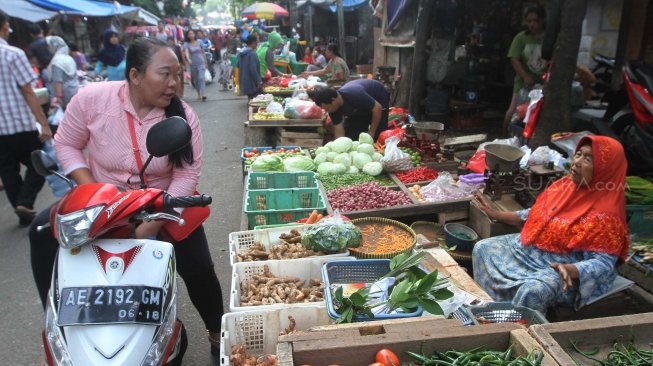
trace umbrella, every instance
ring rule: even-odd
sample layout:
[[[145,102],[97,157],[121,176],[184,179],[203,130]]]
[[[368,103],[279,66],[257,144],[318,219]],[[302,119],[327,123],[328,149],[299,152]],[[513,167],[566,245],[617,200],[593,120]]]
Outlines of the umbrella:
[[[255,3],[248,7],[243,10],[241,14],[243,18],[254,19],[266,19],[271,20],[278,16],[282,16],[284,17],[289,15],[287,10],[277,4],[265,2],[261,2],[259,3]]]

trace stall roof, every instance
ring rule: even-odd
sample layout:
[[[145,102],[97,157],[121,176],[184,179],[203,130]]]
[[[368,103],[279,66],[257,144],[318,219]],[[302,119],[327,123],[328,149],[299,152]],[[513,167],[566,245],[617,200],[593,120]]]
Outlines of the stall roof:
[[[336,12],[336,0],[297,0],[297,6],[300,7],[310,4],[328,9],[332,11],[332,12]],[[344,11],[352,11],[364,5],[369,1],[366,0],[343,0],[343,7]]]
[[[130,6],[98,1],[86,0],[28,0],[33,4],[45,9],[66,14],[75,14],[87,16],[107,16],[120,15],[126,13],[137,11],[139,9],[131,6]]]
[[[37,22],[52,18],[58,13],[41,8],[32,4],[26,0],[14,0],[12,1],[0,1],[0,8],[11,17],[17,18],[32,22]]]

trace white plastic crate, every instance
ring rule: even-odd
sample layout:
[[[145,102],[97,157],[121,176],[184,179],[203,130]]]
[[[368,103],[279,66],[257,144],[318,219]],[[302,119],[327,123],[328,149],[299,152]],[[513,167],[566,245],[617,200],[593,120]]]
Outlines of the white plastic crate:
[[[220,353],[220,366],[231,366],[230,358],[232,345],[244,345],[248,353],[253,356],[258,357],[264,354],[276,354],[276,349],[279,333],[288,327],[288,316],[292,316],[296,322],[295,330],[304,331],[315,326],[327,325],[334,323],[328,316],[324,307],[289,307],[277,309],[256,310],[223,314],[222,323]]]
[[[287,304],[259,305],[260,306],[241,306],[240,295],[240,283],[244,280],[249,279],[254,275],[259,275],[263,273],[265,265],[268,265],[270,272],[279,277],[293,276],[305,281],[307,287],[311,279],[322,279],[321,268],[324,263],[334,260],[355,260],[355,257],[311,257],[302,259],[286,260],[275,260],[260,262],[245,262],[235,263],[232,267],[232,277],[229,308],[233,312],[266,309],[276,309],[285,307],[318,306],[326,306],[324,301],[320,302]]]
[[[264,246],[266,251],[269,252],[271,247],[281,243],[279,236],[285,233],[289,234],[292,229],[295,229],[301,233],[310,225],[301,224],[299,225],[285,226],[258,230],[254,230],[235,232],[229,233],[229,241],[230,261],[231,265],[238,263],[237,258],[237,253],[251,247],[255,242],[259,242]],[[342,253],[332,254],[318,257],[344,257],[349,256],[349,252],[346,250]]]

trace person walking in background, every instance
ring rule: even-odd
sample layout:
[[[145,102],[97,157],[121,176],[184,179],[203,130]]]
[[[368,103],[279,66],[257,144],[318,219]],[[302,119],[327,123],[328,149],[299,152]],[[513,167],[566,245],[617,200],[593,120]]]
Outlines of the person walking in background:
[[[68,44],[69,52],[70,55],[74,60],[79,71],[86,71],[87,63],[86,56],[81,52],[80,51],[77,45],[73,42],[69,42]]]
[[[40,73],[48,66],[53,55],[51,53],[46,43],[42,28],[37,24],[33,23],[29,25],[29,32],[33,40],[30,44],[29,50],[31,57],[36,58],[39,71]]]
[[[155,38],[156,38],[167,43],[168,37],[170,35],[165,27],[165,23],[162,19],[157,22],[157,32]]]
[[[104,32],[103,39],[103,47],[98,56],[98,60],[96,64],[95,71],[96,76],[100,76],[105,66],[107,69],[107,73],[106,80],[110,81],[125,80],[125,58],[126,50],[124,46],[119,43],[119,34],[113,28],[109,28]]]
[[[257,50],[257,54],[260,65],[260,73],[261,77],[266,78],[268,70],[270,72],[270,77],[283,76],[288,76],[275,68],[274,62],[274,52],[280,45],[281,47],[283,41],[281,35],[275,31],[269,34],[267,42],[261,43]]]
[[[169,35],[167,39],[168,46],[173,50],[179,62],[180,67],[179,67],[177,87],[177,94],[179,97],[183,97],[185,88],[185,79],[184,72],[186,68],[187,63],[186,56],[180,44],[175,41],[175,37],[173,35]]]
[[[338,52],[338,47],[334,44],[329,44],[325,52],[326,58],[329,60],[327,64],[322,70],[314,71],[307,71],[301,74],[303,76],[324,76],[327,78],[327,82],[347,82],[350,72],[347,65]]]
[[[11,32],[8,15],[0,9],[0,69],[0,178],[4,186],[7,197],[19,219],[19,225],[26,226],[30,224],[35,217],[34,202],[45,181],[33,168],[30,155],[33,150],[41,149],[43,142],[52,138],[52,134],[45,115],[32,88],[32,84],[37,78],[24,52],[18,48],[8,45],[7,40]],[[20,173],[22,163],[26,168],[24,180]],[[41,133],[38,132],[35,122],[35,117],[41,127]]]
[[[307,46],[304,51],[304,56],[302,60],[305,63],[312,65],[314,61],[313,56],[313,47],[311,46]]]
[[[230,33],[228,43],[228,53],[233,55],[237,55],[237,50],[242,47],[242,29],[238,28],[239,29],[236,29],[235,33]]]
[[[51,106],[59,106],[65,110],[69,102],[79,89],[79,82],[77,76],[77,65],[74,60],[69,54],[69,49],[65,42],[61,37],[55,36],[48,36],[46,39],[50,52],[54,55],[46,70],[48,76],[47,83],[49,92],[51,96]]]
[[[503,126],[503,135],[507,134],[508,126],[516,109],[518,102],[520,90],[524,89],[529,90],[537,83],[542,82],[542,76],[546,69],[547,63],[542,57],[542,43],[544,38],[546,13],[542,6],[528,7],[525,17],[528,29],[520,32],[515,36],[513,40],[507,55],[511,62],[516,74],[514,79],[513,92],[511,103],[505,115]]]
[[[237,65],[240,70],[239,77],[239,81],[240,93],[247,95],[250,100],[257,95],[262,93],[262,87],[263,83],[260,73],[260,66],[258,57],[256,51],[258,44],[258,39],[255,34],[250,34],[246,40],[246,47],[242,49],[238,56],[238,63]]]
[[[198,100],[204,101],[206,100],[205,91],[205,71],[208,65],[207,59],[200,41],[197,40],[195,32],[192,29],[187,32],[186,38],[186,42],[183,47],[186,55],[186,59],[189,61],[191,76],[191,83],[197,92]]]

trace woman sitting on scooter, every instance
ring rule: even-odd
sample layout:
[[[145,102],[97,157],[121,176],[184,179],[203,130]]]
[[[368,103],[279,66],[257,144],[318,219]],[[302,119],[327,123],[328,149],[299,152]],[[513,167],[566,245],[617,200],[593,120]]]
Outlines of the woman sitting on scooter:
[[[192,195],[198,186],[202,163],[203,143],[199,119],[191,107],[175,95],[179,81],[179,62],[173,50],[162,41],[152,38],[139,38],[129,48],[126,58],[126,81],[95,83],[81,90],[68,106],[64,118],[60,124],[56,139],[57,155],[66,174],[80,184],[98,182],[111,183],[123,190],[138,189],[140,184],[129,127],[132,118],[143,162],[147,157],[145,138],[149,129],[167,116],[176,115],[185,117],[192,129],[192,140],[190,145],[178,152],[162,158],[154,158],[145,173],[149,187],[162,189],[174,196]],[[213,266],[204,228],[200,226],[185,239],[174,243],[178,273],[185,281],[191,301],[197,308],[209,333],[209,340],[214,354],[219,348],[220,319],[223,314],[223,301],[220,285]],[[49,220],[49,207],[36,217],[29,231],[32,268],[41,301],[45,305],[58,244],[51,230],[36,231],[37,226],[46,224]],[[135,230],[135,238],[156,238],[165,222],[151,221],[139,225]]]

